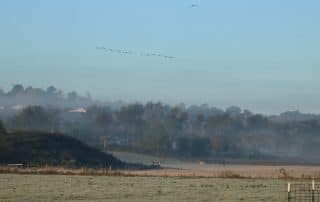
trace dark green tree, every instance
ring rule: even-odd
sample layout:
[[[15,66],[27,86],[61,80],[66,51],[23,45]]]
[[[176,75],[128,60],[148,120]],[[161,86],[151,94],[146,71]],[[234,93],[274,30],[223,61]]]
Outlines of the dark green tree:
[[[47,89],[47,93],[49,94],[53,94],[53,95],[58,93],[58,89],[57,88],[53,86],[49,86]]]
[[[2,121],[0,119],[0,134],[6,134],[6,130],[4,126]]]
[[[265,127],[267,127],[268,123],[268,119],[265,117],[259,114],[257,114],[255,115],[249,116],[247,119],[247,123],[250,128],[253,129],[257,129]]]
[[[12,123],[13,121],[14,127],[28,129],[37,129],[51,131],[53,126],[53,120],[55,120],[53,116],[54,115],[53,113],[49,113],[49,111],[40,106],[31,106],[24,108],[21,112],[14,117]]]
[[[24,88],[21,84],[17,84],[15,85],[14,85],[12,89],[9,93],[11,95],[16,95],[24,92]]]

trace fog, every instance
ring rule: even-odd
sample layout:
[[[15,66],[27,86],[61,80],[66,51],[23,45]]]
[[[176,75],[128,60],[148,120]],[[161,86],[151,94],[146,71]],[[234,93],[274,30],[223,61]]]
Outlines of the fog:
[[[74,91],[65,93],[52,85],[45,89],[15,85],[9,92],[0,91],[0,117],[9,131],[18,129],[37,130],[52,132],[60,132],[74,137],[88,144],[101,149],[105,146],[109,149],[114,149],[152,154],[160,156],[169,156],[185,158],[203,158],[213,160],[219,158],[271,159],[275,160],[280,159],[284,161],[296,161],[300,160],[312,162],[319,160],[318,156],[320,140],[319,134],[320,128],[320,114],[305,114],[298,111],[289,111],[276,115],[267,115],[259,114],[233,106],[223,109],[212,107],[206,104],[188,106],[181,104],[172,106],[164,103],[156,103],[152,102],[144,103],[109,102],[96,100],[89,95],[83,96]]]

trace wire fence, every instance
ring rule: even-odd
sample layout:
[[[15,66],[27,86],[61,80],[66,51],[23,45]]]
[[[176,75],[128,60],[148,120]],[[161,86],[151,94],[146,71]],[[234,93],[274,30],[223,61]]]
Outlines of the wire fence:
[[[320,202],[320,183],[315,183],[314,179],[310,182],[302,183],[288,183],[288,202]]]

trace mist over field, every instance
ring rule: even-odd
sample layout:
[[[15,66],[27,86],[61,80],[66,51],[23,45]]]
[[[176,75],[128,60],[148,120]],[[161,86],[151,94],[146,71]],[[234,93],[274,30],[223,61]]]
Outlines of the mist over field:
[[[206,201],[320,201],[320,42],[320,0],[313,0],[101,0],[57,0],[51,1],[29,0],[0,0],[0,201]]]
[[[192,159],[203,159],[213,162],[223,158],[263,160],[267,162],[294,162],[317,163],[319,159],[318,154],[320,150],[319,146],[320,114],[307,114],[296,111],[289,111],[276,115],[269,115],[257,114],[248,110],[233,106],[223,109],[212,107],[206,104],[186,106],[182,104],[173,106],[158,102],[136,103],[114,102],[110,103],[96,100],[89,95],[83,96],[74,91],[65,93],[52,85],[45,89],[15,85],[11,90],[6,92],[2,90],[0,94],[0,117],[8,131],[15,129],[65,133],[101,150],[120,150],[151,154],[157,156],[167,156]]]

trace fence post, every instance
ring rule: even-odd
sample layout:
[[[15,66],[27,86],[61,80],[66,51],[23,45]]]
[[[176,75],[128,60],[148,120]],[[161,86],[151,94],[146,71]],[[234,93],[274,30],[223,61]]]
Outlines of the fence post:
[[[290,202],[291,198],[290,199],[291,186],[290,182],[288,182],[288,191],[287,189],[288,193],[288,202]]]
[[[314,194],[315,188],[315,183],[313,178],[312,183],[312,202],[316,201],[315,200]]]

